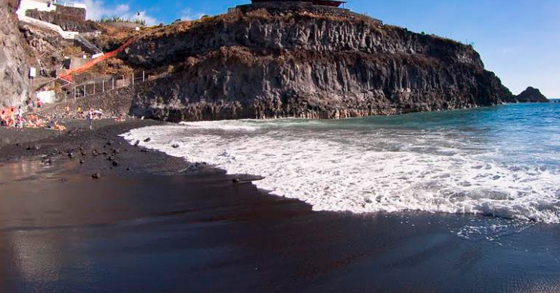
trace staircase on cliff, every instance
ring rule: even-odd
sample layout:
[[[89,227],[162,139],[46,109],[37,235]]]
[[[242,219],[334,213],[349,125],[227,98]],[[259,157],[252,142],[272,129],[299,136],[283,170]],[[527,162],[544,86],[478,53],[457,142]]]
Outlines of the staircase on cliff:
[[[103,54],[103,51],[88,41],[78,32],[64,31],[60,26],[43,21],[33,18],[27,16],[23,16],[19,15],[19,21],[33,25],[56,32],[65,40],[71,40],[78,43],[84,50],[93,55]]]
[[[88,70],[97,64],[115,56],[122,52],[133,43],[137,40],[137,37],[132,37],[129,39],[117,49],[113,51],[104,54],[88,62],[81,66],[66,72],[60,75],[58,77],[67,81],[72,82],[72,75],[82,73]]]

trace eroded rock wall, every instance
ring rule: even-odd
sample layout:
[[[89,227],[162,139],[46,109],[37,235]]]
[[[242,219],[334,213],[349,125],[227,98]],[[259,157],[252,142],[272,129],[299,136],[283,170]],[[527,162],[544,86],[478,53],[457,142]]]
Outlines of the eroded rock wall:
[[[27,51],[24,47],[24,41],[18,27],[18,20],[15,12],[19,5],[19,1],[5,0],[1,0],[0,3],[0,99],[0,107],[9,106],[19,106],[27,100],[29,91],[29,81],[27,77],[28,69]]]
[[[318,10],[312,6],[272,6],[268,8],[247,6],[218,17],[204,19],[185,29],[169,27],[147,36],[119,56],[134,66],[146,68],[170,67],[170,76],[153,82],[151,88],[145,91],[137,91],[133,106],[133,114],[169,121],[281,117],[340,118],[476,107],[500,104],[502,98],[511,94],[494,74],[485,70],[479,54],[470,46],[442,38],[413,33],[401,28],[383,25],[378,21],[340,9]]]

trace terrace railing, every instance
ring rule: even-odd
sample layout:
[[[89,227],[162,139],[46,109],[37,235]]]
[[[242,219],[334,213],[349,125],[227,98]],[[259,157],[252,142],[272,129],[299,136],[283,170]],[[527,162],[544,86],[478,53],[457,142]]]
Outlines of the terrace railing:
[[[131,86],[148,81],[148,77],[145,71],[140,72],[134,72],[129,75],[120,75],[109,78],[92,80],[87,81],[77,85],[70,84],[63,87],[64,94],[63,98],[64,100],[73,99],[96,95]]]

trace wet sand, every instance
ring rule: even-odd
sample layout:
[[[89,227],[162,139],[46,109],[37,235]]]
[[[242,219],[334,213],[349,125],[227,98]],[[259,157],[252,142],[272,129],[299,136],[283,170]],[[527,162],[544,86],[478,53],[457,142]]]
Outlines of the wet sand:
[[[40,141],[2,145],[0,169],[0,292],[408,292],[558,292],[560,288],[560,230],[557,226],[523,223],[497,233],[474,235],[466,239],[457,233],[466,227],[479,224],[500,225],[505,221],[485,217],[436,214],[386,214],[356,215],[341,213],[313,212],[310,206],[298,201],[272,196],[256,189],[247,176],[241,176],[241,183],[232,183],[233,177],[211,168],[193,164],[125,144],[117,135],[131,128],[156,123],[147,121],[133,121],[119,124],[104,121],[95,132],[86,131],[79,122],[69,134],[41,137]],[[108,154],[92,157],[92,148]],[[48,155],[53,164],[43,164],[42,155]],[[107,159],[115,151],[117,166]],[[103,178],[96,180],[91,178],[92,173],[100,173]]]

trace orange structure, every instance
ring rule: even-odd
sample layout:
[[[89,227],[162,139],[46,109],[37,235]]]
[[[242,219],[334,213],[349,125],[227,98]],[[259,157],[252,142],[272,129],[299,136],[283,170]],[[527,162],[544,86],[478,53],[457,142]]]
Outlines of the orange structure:
[[[117,49],[113,51],[107,53],[97,58],[92,60],[77,68],[70,70],[59,76],[59,78],[63,79],[67,81],[72,82],[72,75],[82,73],[88,70],[97,64],[106,60],[110,58],[114,57],[123,51],[138,39],[138,36],[134,36],[129,39],[122,45]]]

